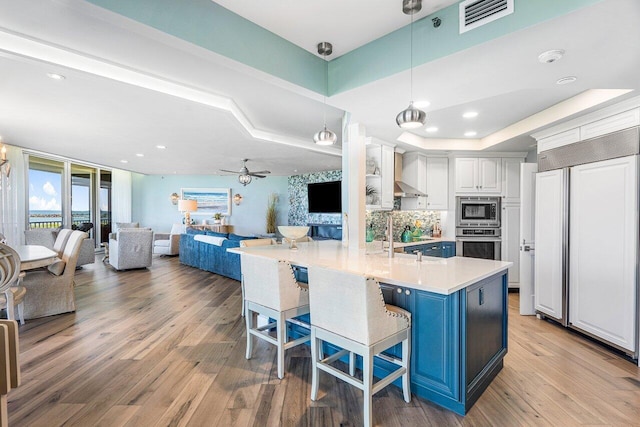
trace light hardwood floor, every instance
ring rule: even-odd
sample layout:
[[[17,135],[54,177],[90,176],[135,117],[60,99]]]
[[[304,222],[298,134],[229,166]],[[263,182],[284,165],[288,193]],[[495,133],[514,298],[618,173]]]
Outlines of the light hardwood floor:
[[[244,321],[239,315],[241,296],[239,282],[179,264],[179,259],[154,257],[152,268],[118,273],[100,263],[87,266],[76,274],[77,313],[27,321],[19,330],[23,385],[9,393],[10,426],[178,426],[336,426],[361,425],[361,391],[322,374],[319,402],[310,402],[310,368],[309,349],[302,347],[287,352],[285,379],[277,379],[274,346],[256,341],[253,360],[246,360]],[[391,386],[374,396],[374,423],[381,426],[507,426],[640,425],[640,368],[598,345],[547,322],[517,315],[518,295],[511,294],[509,317],[509,349],[504,368],[465,418],[415,397],[406,405],[399,390]]]

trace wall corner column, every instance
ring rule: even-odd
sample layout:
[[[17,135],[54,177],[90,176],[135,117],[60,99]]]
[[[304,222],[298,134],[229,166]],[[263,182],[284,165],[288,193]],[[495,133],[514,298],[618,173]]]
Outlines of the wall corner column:
[[[343,152],[342,160],[343,166],[343,193],[346,189],[346,194],[343,194],[343,206],[346,206],[345,212],[348,214],[348,241],[350,250],[359,250],[365,248],[365,223],[366,219],[365,204],[365,171],[366,161],[365,138],[365,129],[362,124],[356,123],[348,125],[347,132],[348,137],[342,148]]]

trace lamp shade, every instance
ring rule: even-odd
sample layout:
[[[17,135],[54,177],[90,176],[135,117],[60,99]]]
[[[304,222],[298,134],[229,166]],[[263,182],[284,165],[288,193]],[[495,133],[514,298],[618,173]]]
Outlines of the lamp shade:
[[[193,212],[197,210],[197,201],[195,200],[185,200],[183,199],[178,201],[178,211],[183,212]]]
[[[413,106],[413,102],[411,102],[408,108],[402,111],[397,115],[396,120],[397,124],[402,128],[417,128],[423,126],[426,120],[426,114],[422,110],[418,109]]]

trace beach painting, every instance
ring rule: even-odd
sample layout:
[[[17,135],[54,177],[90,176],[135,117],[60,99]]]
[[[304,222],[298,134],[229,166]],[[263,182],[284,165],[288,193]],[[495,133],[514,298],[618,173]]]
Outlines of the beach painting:
[[[216,213],[220,213],[225,216],[231,216],[231,188],[181,188],[181,198],[184,199],[197,201],[197,211],[190,214],[195,215],[208,215],[212,216]]]

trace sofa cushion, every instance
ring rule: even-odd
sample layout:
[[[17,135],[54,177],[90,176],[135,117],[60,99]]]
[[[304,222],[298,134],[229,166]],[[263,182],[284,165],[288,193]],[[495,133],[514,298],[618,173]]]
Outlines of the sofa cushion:
[[[206,235],[211,236],[219,237],[224,238],[228,238],[229,234],[227,233],[222,233],[211,231],[206,231]]]
[[[253,236],[245,236],[239,235],[232,233],[230,233],[228,238],[230,239],[228,240],[234,240],[238,241],[243,240],[254,239],[257,237]]]
[[[47,268],[50,272],[57,276],[59,276],[63,274],[65,269],[66,264],[65,261],[61,260],[57,260],[53,262],[55,263],[50,264]]]
[[[207,233],[203,230],[196,229],[189,227],[187,227],[186,230],[186,234],[194,235],[201,234],[205,234]]]

